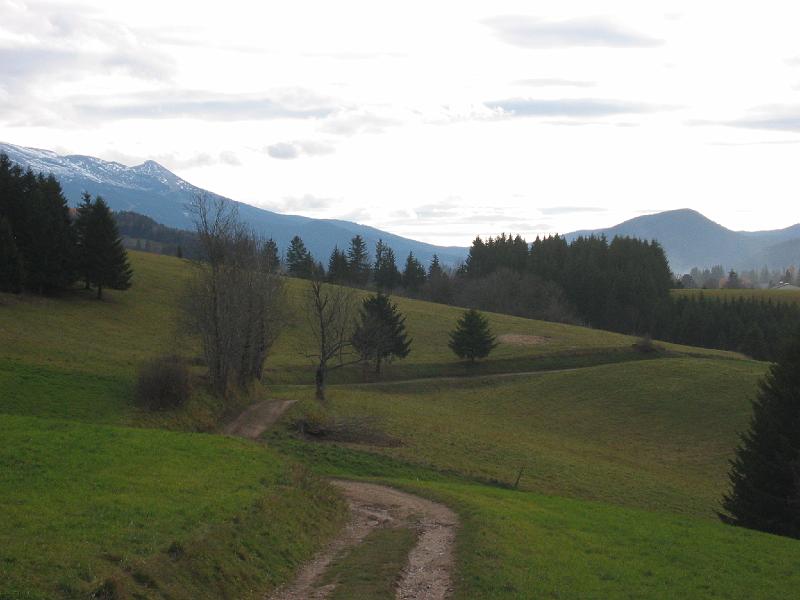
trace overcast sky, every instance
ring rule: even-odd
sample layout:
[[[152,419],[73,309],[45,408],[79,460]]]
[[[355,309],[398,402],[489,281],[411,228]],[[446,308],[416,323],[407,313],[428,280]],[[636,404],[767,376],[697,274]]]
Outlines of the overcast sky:
[[[283,212],[353,220],[433,243],[466,245],[475,235],[517,231],[525,236],[607,226],[641,214],[690,206],[732,229],[772,229],[800,222],[800,5],[796,1],[538,2],[345,2],[184,2],[148,1],[39,2],[0,0],[0,141],[104,158],[131,165],[153,158],[196,185],[248,203]]]

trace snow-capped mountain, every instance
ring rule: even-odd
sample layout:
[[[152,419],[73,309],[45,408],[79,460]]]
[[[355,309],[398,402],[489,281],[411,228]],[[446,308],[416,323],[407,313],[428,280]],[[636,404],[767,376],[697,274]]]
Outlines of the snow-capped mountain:
[[[131,167],[93,157],[80,155],[61,155],[48,150],[22,147],[0,142],[0,153],[6,154],[13,162],[37,172],[51,173],[58,178],[70,205],[77,206],[83,191],[102,196],[114,211],[131,211],[146,215],[167,226],[183,229],[193,229],[192,219],[186,207],[198,193],[213,198],[223,197],[193,185],[152,160]],[[346,221],[310,218],[294,215],[284,215],[225,198],[237,205],[240,218],[247,223],[259,234],[273,238],[284,251],[293,235],[299,235],[317,260],[326,261],[335,245],[345,249],[354,235],[360,234],[371,248],[380,238],[393,248],[400,263],[411,250],[425,265],[436,253],[445,264],[457,265],[466,257],[466,249],[457,247],[441,247],[409,239],[370,227]]]

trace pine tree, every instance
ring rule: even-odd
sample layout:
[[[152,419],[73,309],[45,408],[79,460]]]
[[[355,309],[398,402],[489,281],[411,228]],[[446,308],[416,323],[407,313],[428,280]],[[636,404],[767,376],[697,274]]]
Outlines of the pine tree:
[[[413,252],[409,252],[402,276],[402,286],[408,291],[414,293],[418,292],[424,284],[426,279],[425,271],[421,263],[413,256]]]
[[[0,216],[0,291],[18,293],[22,290],[23,278],[23,270],[22,259],[17,247],[10,224],[5,217]]]
[[[497,346],[496,337],[491,333],[487,318],[474,309],[470,309],[457,321],[456,328],[450,335],[449,347],[459,358],[466,359],[473,363],[478,359],[486,357]]]
[[[358,352],[365,364],[372,363],[376,374],[380,374],[382,363],[397,358],[405,358],[409,353],[412,340],[408,338],[405,328],[405,318],[398,310],[397,305],[391,302],[388,296],[380,293],[364,298],[359,315],[358,324],[352,338],[353,347]]]
[[[292,239],[286,253],[286,265],[289,274],[295,277],[306,278],[311,278],[315,269],[315,262],[310,252],[306,247],[303,241],[299,236],[295,235]]]
[[[723,498],[723,507],[727,514],[719,514],[723,522],[800,539],[800,330],[763,380],[753,406],[753,413],[749,431],[743,435],[729,473],[732,490]]]
[[[81,257],[81,267],[88,285],[97,287],[97,298],[102,299],[103,288],[122,290],[128,289],[131,285],[132,271],[114,219],[108,206],[101,196],[97,196],[89,209],[86,205],[86,197],[82,205],[83,213],[79,212],[78,232],[81,237],[80,253]]]
[[[85,190],[81,196],[81,201],[76,210],[77,216],[74,225],[74,229],[76,234],[77,256],[76,262],[80,277],[84,280],[84,286],[87,291],[91,287],[90,260],[90,255],[87,245],[87,231],[92,218],[93,204],[91,195]],[[142,250],[141,241],[137,239],[137,249]]]
[[[343,283],[348,281],[349,277],[347,256],[344,251],[340,251],[337,245],[332,252],[329,260],[328,269],[328,281],[335,283]]]
[[[358,286],[364,286],[369,282],[370,270],[369,260],[366,243],[360,235],[356,235],[351,241],[347,254],[348,272],[349,282]]]
[[[277,273],[280,269],[280,260],[278,247],[275,241],[270,237],[263,245],[264,260],[263,262],[268,273]]]
[[[400,284],[402,278],[397,266],[394,251],[380,239],[376,244],[375,257],[375,261],[373,269],[373,278],[378,289],[384,291],[391,291]]]

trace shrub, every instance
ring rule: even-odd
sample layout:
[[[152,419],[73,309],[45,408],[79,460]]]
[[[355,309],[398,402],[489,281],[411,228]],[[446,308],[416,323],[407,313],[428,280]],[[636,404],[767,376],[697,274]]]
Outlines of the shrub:
[[[633,349],[642,354],[648,354],[658,352],[660,349],[653,341],[649,334],[638,339],[632,346]]]
[[[190,384],[188,367],[182,358],[175,356],[160,356],[150,360],[143,365],[139,371],[136,388],[136,397],[138,404],[150,410],[164,410],[180,407],[188,400],[190,393]]]

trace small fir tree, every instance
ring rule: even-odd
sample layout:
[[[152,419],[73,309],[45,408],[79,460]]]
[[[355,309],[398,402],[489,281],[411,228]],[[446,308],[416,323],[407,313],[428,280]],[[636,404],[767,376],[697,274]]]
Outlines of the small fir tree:
[[[281,263],[277,243],[270,237],[263,245],[263,263],[266,271],[270,273],[277,273],[280,269]]]
[[[340,251],[336,246],[330,256],[328,267],[328,280],[333,283],[341,283],[345,282],[349,279],[348,275],[348,265],[347,256],[344,251]]]
[[[394,251],[380,239],[376,244],[375,259],[373,270],[373,277],[378,290],[385,291],[391,291],[401,283],[402,277],[397,267]]]
[[[408,338],[405,328],[405,318],[399,311],[396,304],[392,303],[387,295],[380,293],[364,298],[359,315],[357,326],[352,338],[352,345],[361,357],[365,364],[373,364],[375,373],[380,375],[382,363],[398,358],[405,358],[409,353],[412,340]]]
[[[295,235],[292,239],[286,253],[286,266],[289,274],[295,277],[306,278],[311,278],[315,270],[315,262],[310,252],[306,247],[303,241],[299,236]]]
[[[450,335],[449,347],[459,358],[466,359],[473,363],[478,359],[485,358],[497,345],[495,336],[491,333],[488,321],[485,316],[471,308],[457,321],[456,328]]]
[[[17,293],[21,292],[24,278],[23,271],[22,259],[15,242],[14,236],[7,218],[0,217],[0,291],[7,292]]]
[[[402,276],[402,284],[405,289],[410,292],[415,293],[419,291],[425,283],[426,277],[424,268],[417,258],[413,256],[413,252],[409,252]]]
[[[86,276],[87,284],[97,287],[97,298],[102,299],[103,288],[126,290],[131,286],[132,271],[114,219],[108,206],[99,195],[91,204],[91,209],[83,207],[84,211],[79,213],[78,231],[81,238],[81,267]]]
[[[347,252],[347,261],[348,265],[347,269],[349,282],[358,286],[363,286],[368,283],[370,274],[370,267],[368,253],[366,243],[360,235],[356,235],[351,241],[350,246]]]
[[[779,535],[800,538],[800,332],[798,332],[762,381],[755,401],[749,431],[743,434],[729,473],[731,489],[722,502],[725,513],[719,515],[724,522]]]

